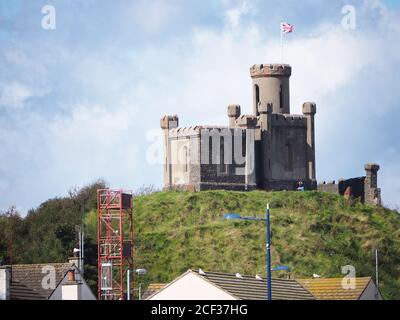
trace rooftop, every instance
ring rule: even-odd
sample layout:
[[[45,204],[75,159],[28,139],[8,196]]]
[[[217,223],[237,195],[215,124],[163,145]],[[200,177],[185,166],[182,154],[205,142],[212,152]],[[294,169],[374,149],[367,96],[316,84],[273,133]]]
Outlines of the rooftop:
[[[343,278],[332,278],[326,279],[322,278],[312,279],[298,279],[297,281],[301,284],[318,300],[358,300],[368,285],[372,280],[371,277],[362,277],[358,278],[355,278],[355,289],[351,289],[351,290],[344,288],[342,284]]]
[[[198,275],[231,294],[241,300],[267,300],[267,279],[258,280],[253,276],[242,275],[240,279],[234,274],[211,272],[207,272],[203,275],[196,272]],[[272,300],[314,300],[315,298],[301,285],[296,280],[282,279],[274,279],[272,281]]]
[[[24,264],[7,266],[11,269],[11,287],[10,289],[11,299],[16,300],[44,300],[49,298],[55,289],[62,280],[65,274],[74,264],[68,263],[48,263],[46,264]],[[46,276],[50,274],[54,269],[55,277],[54,289],[50,280],[48,282]]]

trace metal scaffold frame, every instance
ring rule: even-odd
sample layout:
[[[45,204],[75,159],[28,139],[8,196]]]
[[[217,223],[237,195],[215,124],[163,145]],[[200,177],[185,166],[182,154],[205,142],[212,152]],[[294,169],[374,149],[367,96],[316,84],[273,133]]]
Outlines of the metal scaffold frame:
[[[132,198],[132,192],[128,192],[120,190],[100,189],[97,192],[98,216],[98,300],[122,300],[126,299],[126,287],[124,279],[128,269],[133,269],[133,221]]]

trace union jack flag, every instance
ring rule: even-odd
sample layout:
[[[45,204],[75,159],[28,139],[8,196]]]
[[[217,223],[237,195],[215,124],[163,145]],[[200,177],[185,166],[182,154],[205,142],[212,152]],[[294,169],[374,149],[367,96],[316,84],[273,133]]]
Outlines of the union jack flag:
[[[282,33],[286,34],[287,33],[292,33],[294,29],[294,26],[288,23],[281,23],[281,27]]]

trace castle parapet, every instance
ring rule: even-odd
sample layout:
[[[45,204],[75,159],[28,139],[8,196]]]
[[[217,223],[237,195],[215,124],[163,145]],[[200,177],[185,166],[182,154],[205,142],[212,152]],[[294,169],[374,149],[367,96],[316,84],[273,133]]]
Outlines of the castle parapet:
[[[257,125],[257,117],[249,115],[241,115],[236,121],[236,123],[239,127],[244,128],[255,128]]]
[[[236,120],[241,114],[241,109],[240,105],[232,104],[234,105],[229,105],[227,109],[227,113],[229,120],[229,127],[233,128],[234,126],[235,128]]]
[[[193,136],[198,136],[202,127],[200,126],[194,126],[194,127],[174,128],[169,130],[169,137],[172,138],[186,137]]]
[[[250,69],[250,74],[252,78],[263,77],[274,76],[274,77],[278,76],[282,76],[289,77],[291,76],[292,69],[290,65],[284,64],[255,64],[257,65],[253,65]]]
[[[258,108],[259,114],[272,114],[273,110],[273,104],[271,103],[267,103],[263,105],[260,102]]]
[[[177,128],[179,125],[179,119],[177,115],[166,115],[162,117],[160,121],[160,127],[163,129],[170,129]]]
[[[315,115],[316,113],[316,103],[312,102],[305,102],[302,109],[304,115]]]
[[[306,117],[299,115],[276,114],[275,114],[273,114],[272,117],[272,125],[275,126],[296,126],[303,127],[307,126],[307,121]]]

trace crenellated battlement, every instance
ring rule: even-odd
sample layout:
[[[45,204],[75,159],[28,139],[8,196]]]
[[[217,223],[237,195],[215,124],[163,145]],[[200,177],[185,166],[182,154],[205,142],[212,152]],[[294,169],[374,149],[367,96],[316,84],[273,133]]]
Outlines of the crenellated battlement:
[[[231,104],[233,105],[229,105],[227,109],[227,113],[228,117],[238,118],[241,114],[241,106],[236,104]]]
[[[304,115],[315,115],[316,113],[316,103],[314,102],[305,102],[303,105],[302,110]]]
[[[259,103],[258,110],[260,115],[261,114],[271,114],[273,111],[273,105],[272,103],[268,103],[263,105],[264,104]]]
[[[160,121],[160,127],[163,129],[168,129],[177,128],[179,125],[179,119],[177,115],[166,115],[162,117]]]
[[[257,117],[250,115],[243,115],[239,117],[238,117],[236,121],[237,126],[247,128],[255,128],[257,125],[258,124]]]
[[[306,127],[307,125],[307,119],[305,116],[299,115],[278,114],[277,114],[273,114],[271,117],[272,125],[275,126],[293,126]]]
[[[252,78],[265,77],[272,77],[279,76],[290,77],[291,75],[292,69],[290,65],[284,64],[255,64],[257,65],[253,65],[250,69],[250,74]]]
[[[202,129],[202,126],[192,126],[190,127],[184,127],[174,128],[169,130],[169,137],[176,138],[178,137],[182,137],[195,136],[200,134],[200,130]]]

